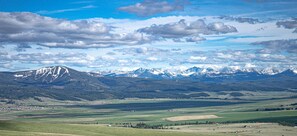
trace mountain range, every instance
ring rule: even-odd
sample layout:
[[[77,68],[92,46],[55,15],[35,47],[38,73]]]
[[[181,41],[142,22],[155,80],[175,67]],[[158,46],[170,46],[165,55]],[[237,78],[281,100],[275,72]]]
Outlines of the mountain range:
[[[14,72],[0,72],[0,98],[11,99],[22,99],[44,97],[63,100],[83,100],[81,99],[91,100],[113,98],[188,98],[197,97],[197,94],[204,92],[238,91],[245,90],[253,91],[260,90],[265,91],[297,89],[297,77],[296,70],[292,69],[288,69],[283,71],[271,70],[266,70],[269,72],[258,71],[250,69],[248,70],[237,70],[225,68],[218,70],[207,68],[192,67],[183,71],[171,72],[169,70],[153,69],[145,69],[141,68],[133,71],[123,72],[102,72],[98,73],[92,72],[82,72],[63,66],[51,66],[33,70]]]
[[[245,80],[243,81],[250,80],[254,80],[269,77],[276,77],[280,75],[286,74],[291,75],[296,75],[297,73],[297,69],[286,69],[282,70],[273,68],[259,69],[250,68],[248,69],[241,69],[229,67],[226,67],[218,69],[207,67],[208,68],[192,67],[185,70],[177,70],[173,71],[153,68],[154,69],[147,69],[141,68],[131,71],[116,71],[102,72],[98,75],[104,76],[115,77],[135,77],[139,78],[160,79],[171,79],[202,81],[212,81],[219,82],[217,81],[236,80]]]

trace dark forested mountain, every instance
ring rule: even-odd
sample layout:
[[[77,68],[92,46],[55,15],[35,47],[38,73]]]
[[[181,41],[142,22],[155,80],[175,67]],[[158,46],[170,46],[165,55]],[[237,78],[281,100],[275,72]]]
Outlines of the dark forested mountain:
[[[143,69],[139,69],[130,73],[120,75],[114,73],[100,74],[84,72],[80,72],[70,68],[61,66],[54,66],[52,67],[47,67],[35,70],[15,72],[0,72],[0,98],[17,99],[22,99],[38,97],[46,97],[63,100],[79,100],[84,99],[91,100],[111,98],[127,98],[131,97],[146,98],[185,98],[194,97],[188,94],[192,92],[234,91],[249,90],[249,91],[258,90],[266,91],[280,90],[297,89],[297,76],[294,71],[290,70],[283,71],[275,74],[265,74],[254,71],[239,71],[201,74],[202,69],[196,68],[189,69],[186,71],[192,74],[175,74],[162,71]],[[167,78],[169,77],[174,75],[174,78]]]

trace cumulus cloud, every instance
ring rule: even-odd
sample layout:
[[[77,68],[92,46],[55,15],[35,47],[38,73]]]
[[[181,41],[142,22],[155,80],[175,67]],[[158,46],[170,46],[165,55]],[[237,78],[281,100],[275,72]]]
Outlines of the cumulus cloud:
[[[206,40],[205,38],[198,36],[194,36],[192,37],[186,38],[186,42],[198,42]]]
[[[4,64],[0,63],[0,68],[11,69],[13,67],[12,64],[8,63],[2,63]]]
[[[223,62],[240,63],[252,63],[250,62],[264,63],[271,62],[269,63],[284,62],[291,61],[285,56],[281,54],[273,54],[261,53],[256,50],[229,50],[225,51],[217,52],[218,53],[214,54],[214,58],[219,62]]]
[[[264,51],[266,50],[270,52],[278,52],[285,51],[291,53],[297,53],[297,39],[290,39],[286,40],[278,40],[264,41],[252,43],[254,45],[260,45],[264,47],[265,48]]]
[[[205,56],[190,56],[189,60],[187,61],[192,62],[199,62],[204,61],[208,58]]]
[[[7,54],[9,53],[5,52],[0,51],[0,57],[4,55],[9,55]]]
[[[149,16],[161,13],[165,13],[175,11],[180,11],[184,10],[184,7],[188,2],[184,0],[177,0],[173,2],[162,1],[158,0],[145,0],[142,2],[134,4],[136,5],[132,5],[121,7],[119,9],[120,11],[124,11],[130,13],[135,14],[139,16]]]
[[[114,51],[120,52],[124,55],[131,55],[135,56],[144,55],[160,55],[171,52],[169,50],[156,48],[150,47],[139,47],[137,48],[129,48],[115,49]]]
[[[206,51],[198,51],[200,52],[193,51],[183,52],[185,53],[181,55],[184,56],[184,54],[191,55],[187,58],[188,57],[178,57],[171,61],[170,63],[174,63],[178,65],[183,64],[212,64],[224,66],[225,65],[230,66],[234,65],[235,66],[244,66],[249,63],[252,64],[256,64],[260,67],[264,67],[267,65],[285,65],[289,66],[292,65],[296,65],[295,61],[297,56],[294,54],[289,54],[285,55],[281,53],[275,53],[271,54],[259,52],[259,48],[254,50],[228,50]]]
[[[25,53],[11,54],[7,54],[3,53],[2,55],[0,52],[0,59],[1,59],[0,63],[2,62],[7,63],[7,62],[11,63],[12,62],[19,63],[43,65],[61,65],[59,64],[74,66],[89,66],[95,61],[95,57],[93,57],[87,54],[83,53],[50,53],[46,52],[44,53]]]
[[[207,24],[201,19],[188,23],[183,19],[178,22],[165,24],[157,25],[152,25],[149,27],[142,28],[136,31],[164,38],[171,38],[175,41],[179,42],[180,38],[187,38],[186,41],[189,42],[195,42],[205,40],[205,38],[198,36],[201,34],[208,35],[232,33],[233,32],[237,32],[237,30],[235,27],[227,25],[221,22],[215,22]]]
[[[155,57],[148,57],[147,60],[150,61],[157,61],[159,59]]]
[[[217,18],[222,19],[233,21],[236,21],[240,23],[247,23],[252,24],[263,23],[259,20],[254,18],[238,17],[226,16],[221,16]]]
[[[20,43],[20,45],[19,43],[15,49],[15,50],[19,52],[26,51],[26,49],[33,48],[29,45],[24,43]]]
[[[292,32],[297,33],[297,18],[293,18],[292,20],[280,21],[279,21],[275,24],[279,27],[283,27],[287,29],[296,29]]]
[[[90,20],[76,20],[72,21],[41,16],[40,15],[27,12],[0,12],[0,42],[5,43],[31,43],[51,47],[79,48],[104,47],[119,45],[130,45],[141,44],[146,43],[151,41],[150,37],[145,37],[141,34],[136,32],[134,33],[121,34],[113,33],[113,27],[105,24],[96,20],[88,19]]]

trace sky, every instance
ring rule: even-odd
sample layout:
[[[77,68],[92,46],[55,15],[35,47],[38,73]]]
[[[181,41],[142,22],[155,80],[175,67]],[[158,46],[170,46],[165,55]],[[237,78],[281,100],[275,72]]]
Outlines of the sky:
[[[297,0],[169,0],[62,0],[0,0],[0,71],[18,71],[34,69],[49,66],[66,66],[82,71],[127,71],[139,68],[184,69],[195,66],[221,68],[228,67],[239,69],[265,69],[269,68],[280,69],[297,68]]]

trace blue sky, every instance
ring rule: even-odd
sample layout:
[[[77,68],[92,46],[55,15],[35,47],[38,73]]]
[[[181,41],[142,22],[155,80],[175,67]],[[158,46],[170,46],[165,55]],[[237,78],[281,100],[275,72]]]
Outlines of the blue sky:
[[[271,18],[282,17],[292,17],[296,16],[296,7],[297,1],[293,0],[244,0],[215,0],[211,1],[205,0],[199,0],[185,1],[184,11],[163,13],[150,16],[150,17],[138,17],[132,14],[118,10],[118,8],[137,3],[143,2],[143,0],[131,0],[127,1],[111,0],[87,0],[83,1],[77,0],[33,0],[9,0],[11,1],[4,0],[0,0],[1,7],[1,11],[8,12],[31,12],[56,18],[63,18],[72,20],[76,19],[101,18],[141,19],[146,19],[152,17],[166,16],[171,15],[180,15],[203,16],[233,15],[238,15],[242,14],[246,16],[255,16],[260,17],[265,15],[266,18],[271,17]],[[170,2],[175,2],[171,0]]]
[[[25,0],[0,0],[0,71],[14,71],[32,69],[46,66],[59,65],[68,66],[82,71],[131,70],[141,67],[148,68],[183,69],[194,66],[223,68],[224,67],[235,67],[241,69],[255,68],[259,69],[274,68],[278,69],[297,68],[297,6],[297,1],[293,0],[215,0],[211,1],[203,0],[135,0],[124,1],[116,0]]]

